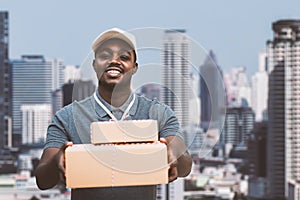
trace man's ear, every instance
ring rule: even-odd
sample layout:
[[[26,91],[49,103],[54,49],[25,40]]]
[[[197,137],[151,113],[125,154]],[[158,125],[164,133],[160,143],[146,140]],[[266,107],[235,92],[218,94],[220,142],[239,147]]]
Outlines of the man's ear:
[[[134,67],[133,65],[133,69],[132,74],[135,74],[137,72],[138,68],[138,63],[135,63]]]
[[[94,71],[96,72],[95,63],[95,58],[92,63]]]

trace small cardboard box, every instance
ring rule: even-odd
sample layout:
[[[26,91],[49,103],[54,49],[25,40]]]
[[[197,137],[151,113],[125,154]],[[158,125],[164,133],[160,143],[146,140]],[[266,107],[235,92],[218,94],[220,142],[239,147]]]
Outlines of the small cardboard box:
[[[120,144],[119,145],[113,144],[96,145],[90,144],[78,144],[67,148],[65,153],[66,167],[66,183],[67,187],[72,188],[109,187],[118,186],[128,186],[147,185],[164,184],[168,183],[168,171],[169,167],[167,157],[167,148],[165,144],[158,142],[153,143]]]
[[[129,121],[95,122],[91,123],[91,144],[117,143],[143,142],[149,142],[158,141],[158,129],[156,120],[131,120]]]

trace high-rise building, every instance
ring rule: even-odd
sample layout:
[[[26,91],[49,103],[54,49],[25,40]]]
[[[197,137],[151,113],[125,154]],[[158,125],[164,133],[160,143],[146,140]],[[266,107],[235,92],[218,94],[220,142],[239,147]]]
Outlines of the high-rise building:
[[[254,128],[248,140],[248,152],[247,156],[248,168],[248,173],[249,177],[248,182],[249,183],[248,194],[249,199],[265,199],[267,194],[266,190],[267,186],[267,181],[266,177],[267,171],[267,144],[267,121],[257,122],[254,124]]]
[[[40,55],[24,55],[18,60],[11,60],[12,68],[13,83],[12,92],[12,99],[13,107],[12,111],[13,123],[13,134],[22,135],[22,115],[21,106],[24,104],[51,104],[52,98],[52,92],[58,89],[62,86],[64,80],[63,73],[63,63],[61,60],[53,59],[47,59]]]
[[[268,154],[267,158],[268,167],[267,171],[268,183],[268,194],[271,199],[284,199],[288,197],[288,182],[293,181],[299,182],[300,178],[300,104],[300,31],[300,20],[278,20],[271,25],[274,32],[273,40],[267,41],[267,53],[269,76],[269,91],[268,114]]]
[[[166,30],[163,38],[162,57],[162,80],[161,97],[161,101],[171,107],[171,108],[175,113],[177,117],[181,127],[185,127],[189,125],[189,101],[191,89],[190,82],[190,42],[189,38],[185,34],[185,30],[181,29],[175,30]],[[158,198],[160,199],[173,200],[178,199],[182,199],[184,190],[183,183],[183,179],[179,179],[170,184],[158,186],[158,190],[159,191]]]
[[[163,40],[162,63],[162,83],[163,85],[161,97],[162,97],[162,102],[168,105],[173,109],[175,113],[178,118],[180,125],[183,127],[188,125],[189,111],[189,101],[190,83],[189,79],[190,67],[189,61],[190,57],[190,43],[188,37],[184,34],[186,30],[166,30],[164,36]]]
[[[266,57],[266,52],[261,52],[259,55],[259,69],[252,78],[252,107],[255,113],[256,119],[256,121],[260,121],[267,120],[267,113],[268,93],[268,75]]]
[[[224,145],[227,144],[238,145],[243,146],[247,146],[247,142],[248,138],[253,130],[254,122],[255,118],[253,110],[249,107],[228,107],[225,119],[223,131],[220,138],[220,143]]]
[[[44,143],[46,138],[47,128],[51,120],[51,104],[22,104],[21,106],[22,118],[22,144],[27,144]]]
[[[184,178],[179,178],[173,182],[166,185],[158,185],[157,188],[157,200],[180,200],[184,199]]]
[[[61,89],[57,89],[54,91],[52,91],[52,103],[51,101],[52,109],[52,116],[59,110],[63,107],[63,90]]]
[[[225,75],[226,81],[225,79],[227,93],[227,97],[228,105],[243,106],[247,107],[252,105],[251,102],[251,89],[249,85],[248,80],[246,73],[246,68],[244,67],[235,67],[237,68],[232,68],[231,73]]]
[[[79,101],[84,99],[92,95],[95,91],[96,87],[93,82],[92,80],[83,80],[79,79],[72,83],[67,83],[62,86],[62,94],[63,102],[62,106],[65,106],[73,102],[74,100]]]
[[[291,179],[288,183],[288,196],[287,200],[296,200],[300,199],[300,183],[296,181],[292,180]]]
[[[223,82],[223,75],[221,70],[217,63],[217,60],[215,55],[211,50],[204,63],[200,68],[200,88],[201,110],[201,126],[205,132],[209,127],[214,128],[219,127],[218,122],[220,121],[221,113],[220,115],[221,105],[226,105],[221,101],[224,100],[225,102],[225,96]]]
[[[267,151],[267,139],[266,141],[267,135],[267,122],[263,121],[265,122],[258,122],[254,124],[254,128],[248,140],[248,155],[249,171],[249,175],[252,177],[266,177],[266,173],[267,165],[266,161]]]
[[[9,126],[11,119],[11,71],[9,63],[9,58],[8,54],[9,52],[8,48],[9,38],[9,15],[7,11],[1,11],[0,14],[0,149],[1,149],[6,146],[11,146],[7,144],[9,143],[8,137],[10,128]]]
[[[81,78],[81,72],[79,66],[71,65],[67,65],[64,70],[64,83],[67,83],[72,82],[72,83],[76,80],[77,80]]]

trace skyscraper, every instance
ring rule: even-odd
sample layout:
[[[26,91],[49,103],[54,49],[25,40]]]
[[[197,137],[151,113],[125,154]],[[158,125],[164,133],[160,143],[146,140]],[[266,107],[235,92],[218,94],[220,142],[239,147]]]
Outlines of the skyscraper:
[[[267,151],[267,143],[266,139],[267,135],[267,121],[259,122],[254,124],[254,128],[249,138],[248,143],[248,151],[247,155],[248,169],[248,173],[249,177],[248,182],[249,183],[248,194],[249,199],[265,199],[266,195],[266,183],[267,163],[266,159]]]
[[[77,80],[81,78],[81,73],[80,68],[79,66],[71,65],[67,65],[66,67],[65,65],[64,74],[64,83],[71,83],[69,82],[73,83]]]
[[[209,127],[214,128],[219,127],[218,123],[220,120],[220,110],[222,109],[220,106],[225,103],[221,101],[225,99],[225,96],[223,82],[223,77],[222,72],[219,66],[218,67],[216,56],[211,50],[204,63],[200,68],[200,88],[201,110],[201,127],[206,131]]]
[[[267,145],[266,147],[267,141],[266,142],[267,130],[267,122],[258,122],[254,124],[254,127],[252,132],[248,141],[248,153],[249,171],[249,175],[252,177],[266,177],[266,168],[267,166],[266,159]]]
[[[7,146],[7,139],[9,127],[9,122],[11,118],[11,73],[9,63],[8,51],[9,33],[9,16],[7,11],[1,11],[0,14],[0,148]]]
[[[63,83],[64,79],[63,74],[63,63],[61,60],[53,59],[47,59],[40,55],[24,55],[18,60],[12,60],[13,89],[12,87],[13,94],[12,98],[13,104],[13,109],[12,113],[13,119],[13,133],[20,135],[22,134],[22,117],[21,106],[25,104],[29,105],[34,104],[47,104],[51,105],[51,100],[52,92],[61,87]]]
[[[254,122],[254,113],[250,107],[228,107],[227,110],[224,126],[221,136],[220,142],[225,145],[226,144],[238,145],[247,146],[247,140],[253,130]]]
[[[162,64],[162,81],[163,85],[162,92],[162,102],[168,105],[173,109],[175,113],[178,118],[179,122],[182,127],[188,125],[189,111],[188,102],[189,104],[189,93],[191,89],[189,85],[190,84],[189,79],[190,66],[189,62],[190,56],[190,45],[189,40],[185,34],[185,30],[166,30],[164,36],[163,41]]]
[[[22,118],[22,144],[44,143],[46,136],[47,128],[51,120],[51,104],[24,104],[21,106]]]
[[[249,85],[246,73],[246,68],[244,67],[235,67],[237,68],[232,68],[231,73],[232,74],[225,74],[226,82],[227,97],[228,105],[236,104],[234,105],[238,106],[251,106],[251,89]]]
[[[268,165],[267,174],[269,186],[268,191],[270,198],[277,199],[283,199],[288,197],[288,183],[291,181],[299,182],[300,178],[300,104],[300,72],[300,20],[278,20],[271,25],[274,32],[273,40],[267,41],[267,54],[269,73],[269,92],[268,115],[269,122],[268,127]]]
[[[268,75],[266,57],[266,53],[262,51],[259,55],[259,69],[252,78],[252,107],[256,115],[256,121],[259,121],[266,120],[267,109],[268,97]]]
[[[93,82],[92,80],[85,80],[79,79],[72,83],[67,83],[62,86],[62,95],[63,101],[62,106],[65,106],[71,103],[75,100],[79,101],[84,99],[92,95],[95,91],[96,87]]]
[[[161,89],[161,101],[171,107],[175,113],[180,123],[181,127],[185,127],[189,125],[189,101],[191,89],[190,82],[190,43],[189,39],[185,34],[185,30],[180,29],[178,30],[166,30],[164,36],[163,40],[162,61],[162,83],[163,85]],[[158,197],[159,199],[174,200],[183,198],[183,179],[179,179],[174,182],[165,186],[163,185],[159,186],[158,189],[159,192]]]

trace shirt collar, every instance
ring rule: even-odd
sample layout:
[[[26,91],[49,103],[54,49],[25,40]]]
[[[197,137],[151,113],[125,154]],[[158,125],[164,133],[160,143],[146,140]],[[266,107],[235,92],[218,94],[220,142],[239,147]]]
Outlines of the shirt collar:
[[[133,93],[132,91],[129,97],[125,102],[124,104],[119,107],[115,107],[111,105],[102,98],[98,91],[99,90],[96,90],[96,94],[99,99],[111,112],[118,109],[122,111],[123,112],[125,112],[126,108],[128,107],[133,97]],[[138,98],[135,98],[135,100],[131,108],[128,113],[128,114],[132,116],[136,113],[137,109],[138,102]],[[100,107],[95,100],[96,107],[97,109],[96,110],[100,117],[102,118],[108,115],[105,110]]]

